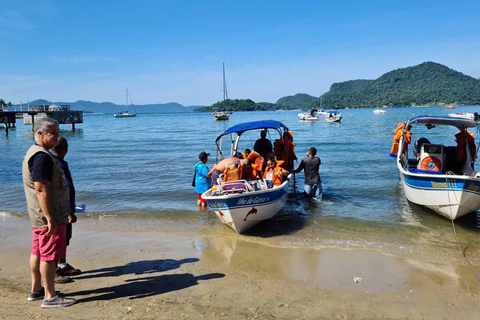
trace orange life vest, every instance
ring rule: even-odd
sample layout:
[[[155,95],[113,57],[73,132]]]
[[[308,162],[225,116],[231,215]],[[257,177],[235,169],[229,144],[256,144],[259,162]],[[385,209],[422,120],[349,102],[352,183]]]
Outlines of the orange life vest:
[[[403,134],[404,128],[404,123],[398,123],[397,127],[394,131],[395,135],[394,136],[393,142],[390,153],[392,154],[396,154],[398,153],[399,141]],[[404,146],[402,152],[403,153],[405,153],[409,143],[411,142],[412,135],[410,131],[410,125],[406,132]]]
[[[274,145],[275,157],[279,160],[283,160],[284,164],[282,166],[289,171],[292,163],[293,165],[293,161],[297,159],[294,150],[295,145],[296,145],[293,141],[293,131],[288,131],[284,140],[280,139],[275,140]]]
[[[277,162],[277,166],[274,168],[272,177],[272,181],[274,185],[279,185],[283,182],[282,181],[281,177],[282,169]],[[263,178],[266,180],[268,171],[266,170],[263,175]]]
[[[249,154],[248,158],[251,162],[252,169],[251,174],[251,178],[254,179],[258,176],[261,176],[261,173],[263,169],[264,159],[260,154],[255,151],[253,151]]]
[[[466,129],[466,133],[462,132],[459,133],[455,135],[457,144],[457,161],[462,164],[464,164],[467,158],[466,147],[466,142],[468,139],[468,144],[470,149],[470,153],[473,159],[476,153],[476,148],[473,135],[474,134],[467,130]]]
[[[238,166],[236,167],[231,167],[229,163],[224,171],[224,175],[223,182],[234,181],[242,179],[242,168],[238,162]]]

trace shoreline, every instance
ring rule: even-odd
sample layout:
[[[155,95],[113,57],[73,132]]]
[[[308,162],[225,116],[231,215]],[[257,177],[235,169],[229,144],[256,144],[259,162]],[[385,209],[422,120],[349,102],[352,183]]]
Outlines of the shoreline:
[[[43,317],[79,319],[176,319],[180,318],[195,319],[297,319],[369,319],[376,318],[399,319],[472,319],[480,302],[478,283],[471,269],[466,264],[446,263],[428,263],[413,259],[389,256],[376,252],[356,249],[352,250],[272,247],[243,239],[235,235],[209,236],[185,236],[148,232],[75,230],[67,255],[68,262],[84,272],[73,283],[56,285],[56,289],[79,301],[72,307],[49,311],[41,310],[40,303],[26,301],[30,286],[28,263],[31,236],[29,222],[25,219],[6,218],[2,220],[0,250],[0,303],[8,307],[0,309],[0,318],[19,319]],[[362,277],[362,282],[354,283],[354,277]]]

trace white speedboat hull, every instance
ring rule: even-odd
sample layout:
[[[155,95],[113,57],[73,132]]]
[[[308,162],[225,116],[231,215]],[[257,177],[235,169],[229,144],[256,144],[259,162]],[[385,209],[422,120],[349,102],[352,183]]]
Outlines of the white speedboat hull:
[[[304,113],[302,114],[298,114],[298,116],[299,120],[306,121],[317,121],[319,120],[319,116],[312,116],[312,115],[308,113]]]
[[[462,216],[471,212],[476,212],[480,207],[480,179],[472,177],[466,178],[464,176],[415,174],[411,174],[403,172],[401,174],[402,184],[405,196],[411,202],[431,209],[440,215],[450,220],[454,220]]]
[[[206,200],[208,207],[214,210],[219,220],[224,224],[228,226],[237,232],[242,233],[263,221],[271,218],[277,214],[284,206],[287,198],[288,184],[288,180],[283,183],[271,189],[235,194],[216,196],[212,196],[212,189],[202,194],[202,198]]]

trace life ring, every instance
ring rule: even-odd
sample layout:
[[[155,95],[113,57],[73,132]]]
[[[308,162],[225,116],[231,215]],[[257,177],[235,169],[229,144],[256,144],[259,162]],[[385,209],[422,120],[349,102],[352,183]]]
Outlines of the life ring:
[[[441,162],[438,158],[434,157],[427,157],[423,159],[421,163],[421,169],[425,170],[434,171],[440,171],[441,166]]]

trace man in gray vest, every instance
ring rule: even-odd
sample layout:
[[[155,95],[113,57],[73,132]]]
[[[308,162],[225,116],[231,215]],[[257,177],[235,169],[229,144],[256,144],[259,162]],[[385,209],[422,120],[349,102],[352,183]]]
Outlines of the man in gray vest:
[[[54,282],[56,261],[65,258],[66,252],[66,225],[71,210],[69,200],[69,194],[68,183],[62,170],[58,167],[49,151],[57,142],[59,135],[59,125],[56,120],[48,118],[37,119],[34,127],[35,137],[35,144],[29,148],[24,158],[22,168],[23,183],[27,202],[27,207],[33,234],[30,261],[30,266],[32,282],[31,292],[27,300],[32,301],[43,299],[42,308],[63,307],[69,306],[75,303],[75,299],[68,299],[56,295]],[[40,285],[43,279],[44,288]]]

